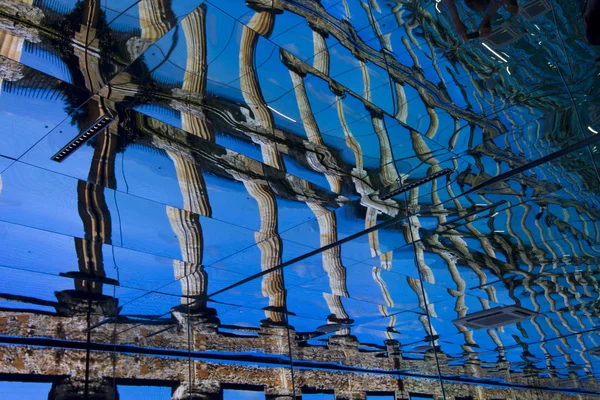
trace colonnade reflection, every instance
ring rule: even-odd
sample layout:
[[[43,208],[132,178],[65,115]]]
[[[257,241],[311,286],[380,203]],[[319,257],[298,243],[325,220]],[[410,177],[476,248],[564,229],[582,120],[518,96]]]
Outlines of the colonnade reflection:
[[[594,147],[558,156],[552,161],[472,192],[468,190],[561,149],[586,136],[575,124],[576,117],[595,125],[592,103],[597,88],[589,83],[577,111],[560,93],[545,100],[526,96],[510,70],[492,78],[483,76],[490,61],[472,47],[449,54],[454,39],[429,8],[410,1],[388,4],[343,1],[341,7],[310,1],[247,1],[236,20],[229,6],[202,1],[184,12],[169,1],[143,0],[111,18],[112,8],[92,0],[75,3],[82,19],[70,38],[57,40],[60,8],[50,2],[9,2],[1,18],[13,24],[0,32],[2,102],[39,99],[50,108],[67,110],[57,122],[44,122],[38,138],[6,129],[1,137],[16,150],[0,152],[8,161],[1,173],[0,197],[9,205],[0,217],[8,233],[15,225],[72,237],[77,263],[59,272],[60,281],[73,280],[73,289],[53,288],[55,298],[5,291],[0,333],[21,346],[3,348],[3,376],[41,376],[54,383],[50,398],[117,398],[115,381],[122,380],[166,380],[173,388],[173,398],[220,398],[224,387],[263,386],[268,399],[290,399],[315,390],[334,391],[337,399],[361,399],[375,392],[408,399],[410,393],[507,398],[518,392],[501,385],[520,385],[531,396],[554,396],[553,390],[571,390],[583,397],[596,391],[597,256],[599,238]],[[72,221],[65,210],[33,210],[15,200],[28,193],[16,184],[29,168],[72,179],[75,186],[58,184],[46,193],[50,205],[72,197],[79,217],[77,231],[48,220]],[[539,314],[513,327],[476,331],[451,321],[471,313],[515,303]],[[47,161],[66,141],[63,131],[83,130],[104,114],[114,120],[108,127],[60,165]],[[115,251],[141,252],[171,260],[171,284],[147,286],[160,279],[142,265],[117,266]],[[69,82],[57,82],[53,70],[25,51],[26,42],[45,47],[71,74]],[[378,190],[393,184],[414,182],[448,168],[453,172],[382,201]],[[310,53],[290,45],[279,23],[301,22]],[[13,252],[3,260],[6,268],[27,268],[25,256]],[[162,297],[151,313],[130,311],[150,296]],[[137,21],[127,35],[115,29],[120,18]],[[236,193],[231,207],[249,212],[222,212],[228,193]],[[224,46],[219,36],[226,20],[234,33]],[[151,204],[164,210],[126,219]],[[343,72],[342,51],[348,52],[351,67]],[[163,193],[170,182],[176,182],[179,194]],[[147,239],[144,234],[159,236],[164,248]],[[140,156],[137,145],[159,156]],[[380,230],[370,230],[390,219],[395,223]],[[366,25],[358,25],[357,10],[363,11]],[[231,310],[248,311],[245,317],[234,318]],[[44,178],[28,175],[33,188]],[[344,77],[354,69],[360,81]],[[268,90],[275,85],[283,88],[280,95]],[[252,241],[235,241],[248,232]],[[482,78],[496,80],[489,89]],[[133,346],[135,356],[120,346]],[[574,79],[565,84],[586,85]]]

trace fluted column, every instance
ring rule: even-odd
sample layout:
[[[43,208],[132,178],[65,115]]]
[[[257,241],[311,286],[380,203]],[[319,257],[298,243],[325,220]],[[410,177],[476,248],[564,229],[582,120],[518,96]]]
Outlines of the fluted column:
[[[265,183],[254,181],[244,181],[244,184],[249,194],[255,199],[258,204],[261,224],[259,232],[255,232],[255,240],[261,252],[261,270],[267,270],[281,264],[282,242],[278,232],[278,226],[277,205],[275,197],[270,187]],[[284,287],[283,276],[283,271],[280,269],[265,275],[262,281],[262,291],[264,296],[269,297],[269,305],[271,309],[266,312],[267,318],[273,323],[281,324],[285,322],[285,315],[281,311],[285,310],[286,305],[285,300],[286,291]]]
[[[336,101],[338,117],[340,121],[340,124],[344,133],[346,144],[353,152],[355,160],[355,167],[352,171],[353,181],[358,192],[363,196],[373,191],[372,190],[369,178],[366,171],[364,170],[363,155],[361,146],[357,139],[355,138],[346,121],[343,106],[342,98],[340,94],[336,94]]]
[[[167,206],[166,211],[173,231],[177,237],[179,242],[182,255],[182,260],[174,260],[173,264],[175,278],[180,281],[183,295],[181,303],[186,304],[192,301],[189,296],[196,297],[205,295],[207,286],[207,277],[202,265],[203,253],[203,240],[202,231],[198,216],[188,211],[169,206]]]
[[[396,167],[387,130],[384,124],[383,116],[376,112],[372,111],[371,117],[373,128],[379,141],[380,159],[380,173],[383,185],[388,185],[398,180],[399,176]]]
[[[254,114],[255,121],[264,136],[252,135],[252,139],[260,145],[261,149],[263,162],[272,167],[285,171],[285,165],[274,141],[274,119],[264,99],[254,64],[257,43],[261,36],[268,38],[273,30],[275,21],[275,14],[271,11],[257,11],[247,25],[243,25],[240,43],[239,64],[240,87],[245,101]],[[260,231],[255,234],[255,240],[261,252],[261,267],[262,271],[275,267],[281,263],[282,243],[278,230],[277,204],[273,192],[267,184],[262,182],[245,180],[244,184],[249,194],[258,202],[261,224]],[[263,295],[269,296],[269,308],[266,312],[267,321],[279,325],[285,324],[286,296],[283,280],[283,270],[278,270],[263,276],[262,287]]]
[[[199,99],[203,99],[206,95],[206,84],[208,69],[207,61],[206,38],[206,4],[201,4],[184,19],[181,23],[186,42],[187,56],[186,67],[182,89],[185,93],[190,93]],[[209,128],[205,116],[200,117],[188,112],[182,111],[182,129],[192,134],[200,137],[206,140],[214,141],[214,134]]]
[[[0,31],[0,55],[8,58],[14,61],[19,62],[21,58],[24,39],[20,37],[12,35],[4,31]],[[9,70],[15,71],[11,75],[17,77],[22,77],[21,73],[14,74],[17,72],[16,68],[9,68]],[[3,79],[4,78],[0,77],[0,94],[2,90]],[[1,192],[2,180],[0,175],[0,190]],[[19,64],[17,64],[14,66],[18,68]],[[7,63],[9,66],[11,65]]]
[[[24,39],[20,37],[12,35],[9,33],[4,31],[0,31],[0,55],[11,59],[18,62],[21,58]]]
[[[114,189],[117,186],[115,172],[115,163],[119,142],[118,121],[115,121],[105,129],[96,140],[94,152],[92,158],[92,163],[88,177],[88,181],[92,182],[99,185]]]
[[[322,252],[323,267],[328,274],[330,286],[332,293],[324,295],[333,317],[340,320],[348,320],[348,316],[343,307],[340,296],[348,297],[346,285],[346,271],[341,260],[341,247],[336,247]],[[304,128],[309,141],[323,147],[324,142],[313,114],[304,84],[303,76],[299,72],[289,67],[289,72],[293,83],[296,97]],[[325,246],[337,241],[337,219],[335,213],[316,203],[306,203],[316,217],[319,225],[320,239],[320,245]],[[314,52],[315,56],[314,65],[319,72],[329,75],[329,55],[323,34],[313,27]],[[341,181],[336,175],[326,174],[331,190],[336,193],[341,193]],[[347,335],[347,329],[342,329]]]
[[[84,0],[82,12],[83,20],[77,32],[76,30],[73,41],[79,45],[72,48],[79,61],[79,68],[84,78],[86,88],[92,92],[96,92],[102,88],[105,84],[100,69],[99,48],[100,42],[98,36],[97,28],[102,14],[101,11],[100,1],[94,0]]]
[[[339,245],[335,247],[322,252],[323,267],[329,276],[330,287],[333,295],[348,297],[346,282],[346,270],[341,261],[341,249]],[[316,216],[319,225],[320,239],[320,243],[321,247],[329,245],[337,241],[337,218],[335,213],[316,203],[306,203]]]
[[[63,290],[55,293],[58,300],[57,312],[70,315],[85,313],[91,308],[95,313],[87,321],[90,325],[100,314],[114,316],[118,300],[103,294],[103,285],[109,280],[106,276],[103,259],[103,246],[112,244],[112,218],[106,200],[106,191],[117,186],[114,171],[114,162],[117,149],[116,125],[113,127],[109,126],[96,140],[87,181],[77,180],[77,204],[79,216],[83,227],[83,237],[73,237],[78,264],[78,271],[67,271],[62,275],[73,277],[75,290]],[[105,111],[94,98],[87,102],[87,117],[94,120]]]
[[[370,183],[366,172],[363,168],[362,150],[360,144],[354,137],[346,121],[343,109],[342,97],[343,93],[334,93],[336,96],[336,106],[340,122],[345,138],[347,146],[351,149],[355,157],[355,167],[352,172],[353,179],[358,191],[361,195],[368,191]],[[309,24],[313,30],[313,38],[314,54],[313,67],[319,72],[328,77],[330,73],[330,54],[325,40],[328,34],[312,24]],[[305,96],[304,85],[301,90]]]
[[[391,270],[391,263],[393,255],[393,251],[382,253],[380,247],[378,231],[375,231],[368,234],[369,243],[372,257],[380,256],[380,259],[382,268],[387,270]],[[377,221],[377,216],[379,212],[376,208],[372,207],[367,207],[365,222],[365,229],[369,229],[376,225]]]
[[[330,57],[328,48],[325,40],[326,34],[321,32],[318,30],[313,28],[313,37],[314,55],[313,66],[320,72],[328,76],[329,76],[330,72]]]
[[[382,268],[373,267],[372,272],[373,280],[376,282],[380,289],[386,305],[378,304],[379,311],[383,317],[389,318],[388,327],[389,329],[393,329],[395,325],[396,321],[396,315],[389,316],[388,307],[394,307],[394,302],[389,291],[385,282],[381,276],[381,272]],[[391,341],[393,338],[391,332],[387,331],[386,335]]]
[[[106,204],[104,192],[104,187],[95,185],[84,181],[78,181],[77,189],[78,195],[78,205],[80,217],[82,218],[86,239],[107,243],[111,243],[111,222],[110,213]]]
[[[394,81],[394,89],[396,93],[397,103],[397,108],[395,116],[397,119],[403,123],[407,123],[406,122],[408,115],[408,107],[407,100],[403,85],[396,81]]]
[[[267,138],[259,141],[261,148],[263,160],[266,164],[285,171],[283,160],[276,147],[276,144],[267,139],[274,134],[274,126],[273,117],[264,100],[260,87],[254,64],[254,60],[257,44],[261,35],[268,38],[273,30],[275,20],[275,16],[272,12],[264,12],[256,12],[247,25],[242,28],[242,34],[240,42],[239,64],[240,68],[239,74],[240,78],[240,85],[244,99],[254,114],[258,126],[262,127]]]
[[[181,305],[171,309],[172,314],[181,326],[187,329],[187,334],[192,336],[197,332],[215,332],[219,323],[215,310],[207,307],[208,276],[202,264],[203,256],[203,234],[198,215],[186,210],[182,210],[178,208],[167,206],[166,211],[173,231],[178,238],[182,259],[173,261],[174,276],[180,283],[182,295],[180,301]],[[194,337],[190,337],[191,341],[195,343]],[[191,326],[195,327],[191,330]]]
[[[169,31],[175,22],[174,19],[174,15],[171,9],[171,0],[141,0],[138,4],[138,8],[140,19],[141,36],[143,40],[153,42],[159,39]]]
[[[212,213],[202,173],[198,165],[189,160],[179,153],[167,151],[167,153],[174,163],[181,192],[183,198],[184,210],[169,206],[165,208],[172,228],[178,239],[183,260],[173,260],[175,278],[179,280],[182,288],[182,304],[187,304],[190,295],[199,298],[206,295],[208,277],[202,266],[203,250],[203,237],[199,216],[210,216]],[[204,306],[205,302],[201,302],[198,306]]]
[[[303,77],[291,69],[289,71],[294,87],[297,102],[300,112],[304,128],[309,141],[320,146],[324,146],[324,142],[313,114],[307,94],[305,89]],[[331,190],[335,193],[341,193],[341,180],[336,176],[330,173],[325,173],[325,176],[329,184]]]
[[[116,181],[114,170],[114,164],[118,140],[113,128],[109,127],[101,135],[96,142],[88,177],[88,181],[78,181],[77,188],[79,214],[83,224],[85,239],[74,238],[80,272],[91,277],[105,277],[102,248],[102,244],[112,244],[112,222],[110,212],[107,205],[105,195],[106,188],[116,188]],[[75,279],[75,288],[80,291],[90,291],[97,294],[102,294],[102,283],[93,280]],[[91,107],[98,107],[97,102],[89,101]],[[97,109],[92,108],[91,112],[97,112]]]
[[[362,97],[369,102],[371,102],[371,85],[369,71],[366,64],[363,60],[359,59],[359,66],[360,64],[363,80],[363,90]]]
[[[179,153],[167,150],[167,153],[173,162],[176,170],[177,178],[183,199],[184,209],[203,216],[211,216],[212,212],[204,179],[200,166]]]

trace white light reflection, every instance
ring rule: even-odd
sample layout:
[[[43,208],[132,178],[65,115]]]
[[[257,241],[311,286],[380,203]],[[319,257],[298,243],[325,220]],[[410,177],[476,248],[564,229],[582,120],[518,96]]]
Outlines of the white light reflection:
[[[279,115],[295,123],[297,122],[297,121],[289,117],[273,108],[267,105],[268,108]]]
[[[590,126],[588,126],[588,130],[595,134],[596,134],[600,133],[594,129]]]
[[[504,58],[498,53],[488,46],[486,43],[482,42],[482,45],[497,57],[504,62],[506,62],[508,61]]]

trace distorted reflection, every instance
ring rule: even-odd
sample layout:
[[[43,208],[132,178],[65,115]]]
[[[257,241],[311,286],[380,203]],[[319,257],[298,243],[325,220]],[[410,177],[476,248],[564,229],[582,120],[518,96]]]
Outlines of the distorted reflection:
[[[0,395],[4,398],[95,399],[393,399],[584,399],[600,396],[600,175],[598,171],[600,135],[599,49],[589,35],[595,2],[553,0],[486,1],[438,0],[237,0],[230,1],[114,0],[5,0],[0,5]]]

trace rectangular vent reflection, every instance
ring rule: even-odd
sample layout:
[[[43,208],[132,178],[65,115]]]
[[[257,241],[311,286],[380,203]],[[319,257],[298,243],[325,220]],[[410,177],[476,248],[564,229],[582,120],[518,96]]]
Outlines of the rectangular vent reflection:
[[[520,6],[520,14],[525,17],[529,21],[530,21],[542,15],[551,10],[551,7],[546,0],[532,0],[525,4]]]
[[[102,131],[114,120],[108,116],[104,115],[99,118],[89,127],[83,131],[60,150],[50,158],[57,162],[61,162],[89,140]]]
[[[453,173],[453,169],[446,168],[419,180],[414,181],[403,184],[399,183],[395,183],[391,185],[385,187],[380,190],[379,195],[380,200],[386,200],[419,186],[420,186],[440,177]]]
[[[516,28],[507,23],[505,23],[500,26],[492,31],[490,35],[484,39],[484,42],[492,47],[497,48],[505,46],[510,44],[520,39],[524,35]]]
[[[517,323],[537,315],[535,312],[516,306],[509,306],[505,307],[499,307],[477,312],[455,320],[453,322],[458,325],[462,325],[468,328],[477,329],[484,329],[495,328],[511,324]]]

